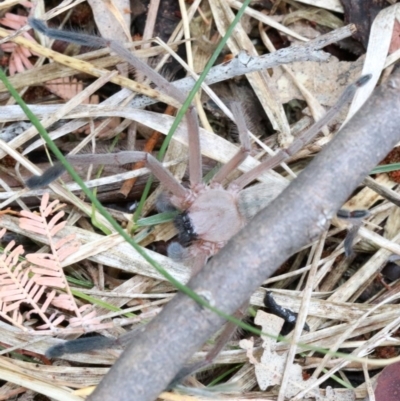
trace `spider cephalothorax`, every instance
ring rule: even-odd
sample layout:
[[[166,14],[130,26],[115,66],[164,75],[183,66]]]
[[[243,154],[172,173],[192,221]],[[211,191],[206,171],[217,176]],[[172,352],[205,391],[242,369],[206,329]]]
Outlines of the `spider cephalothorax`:
[[[238,192],[233,190],[225,189],[219,184],[214,184],[210,186],[201,186],[201,190],[191,191],[190,201],[184,201],[186,208],[183,212],[176,217],[174,221],[179,233],[179,241],[184,247],[191,246],[191,252],[194,257],[200,251],[206,252],[208,256],[215,254],[234,235],[243,227],[246,221],[240,213],[238,205],[239,201]],[[178,209],[182,208],[182,200],[174,196],[170,200]]]

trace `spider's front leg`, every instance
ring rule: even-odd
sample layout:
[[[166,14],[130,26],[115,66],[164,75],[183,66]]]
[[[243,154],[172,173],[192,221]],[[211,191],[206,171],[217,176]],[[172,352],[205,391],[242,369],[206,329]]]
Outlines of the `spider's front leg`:
[[[235,117],[235,121],[237,125],[239,133],[240,145],[241,145],[238,151],[231,160],[228,161],[216,174],[211,181],[211,184],[222,183],[224,179],[242,163],[246,158],[250,152],[251,149],[250,138],[247,131],[247,128],[243,112],[239,102],[231,102],[231,111]]]
[[[311,141],[319,132],[319,131],[335,117],[345,104],[351,100],[355,94],[357,89],[367,83],[371,78],[371,74],[360,77],[357,81],[346,88],[336,103],[321,119],[317,121],[286,149],[279,150],[275,155],[270,157],[255,168],[249,171],[234,181],[231,185],[240,189],[244,188],[249,184],[256,179],[263,173],[275,167],[295,154]]]
[[[163,165],[149,153],[137,151],[124,151],[119,153],[99,154],[95,154],[75,155],[67,157],[68,162],[72,164],[79,164],[83,165],[98,164],[96,165],[112,164],[121,165],[143,161],[152,173],[168,191],[180,198],[186,198],[189,191],[183,187]],[[27,187],[31,189],[37,189],[48,185],[62,175],[66,171],[65,166],[58,162],[45,171],[42,175],[29,178],[26,182]]]
[[[348,228],[348,232],[345,238],[344,243],[345,256],[350,257],[353,253],[353,244],[357,236],[358,232],[361,227],[363,223],[363,219],[370,216],[370,212],[364,209],[351,211],[344,209],[339,209],[336,216],[340,219],[345,220],[351,225]]]
[[[231,339],[237,330],[237,325],[232,322],[227,322],[225,327],[221,333],[212,349],[208,352],[203,360],[186,366],[181,369],[169,385],[168,388],[173,388],[183,380],[189,376],[194,374],[196,371],[212,364],[224,347]],[[246,315],[247,309],[249,305],[249,302],[247,302],[239,308],[233,315],[236,319],[242,320]]]

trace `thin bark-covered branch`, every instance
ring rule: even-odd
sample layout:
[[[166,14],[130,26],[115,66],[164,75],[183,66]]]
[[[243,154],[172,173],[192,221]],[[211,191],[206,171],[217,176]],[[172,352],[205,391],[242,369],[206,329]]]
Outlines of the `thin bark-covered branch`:
[[[353,23],[330,32],[304,44],[294,45],[257,57],[248,55],[245,51],[240,53],[228,63],[223,63],[211,68],[204,82],[209,85],[242,75],[271,68],[285,64],[289,64],[298,61],[326,61],[330,55],[320,50],[330,44],[335,43],[352,35],[355,28]],[[195,81],[190,75],[173,83],[178,89],[187,92],[193,88]],[[136,108],[143,108],[155,102],[154,100],[145,96],[137,96],[131,101],[130,106]]]
[[[234,313],[251,295],[260,284],[266,279],[291,255],[318,237],[329,225],[330,220],[360,182],[385,156],[400,139],[400,95],[400,75],[398,71],[387,83],[376,90],[365,105],[330,143],[282,194],[256,217],[219,252],[189,284],[192,289],[203,296],[214,306],[226,313]],[[153,401],[161,391],[165,389],[183,365],[222,324],[224,320],[209,310],[202,307],[183,294],[178,294],[151,323],[138,334],[89,399],[93,401],[112,401],[117,394],[120,401]]]
[[[331,44],[339,41],[351,36],[354,32],[355,28],[355,24],[351,24],[332,31],[304,44],[294,45],[277,51],[273,53],[257,57],[250,57],[244,53],[237,57],[238,60],[231,65],[228,63],[218,65],[212,68],[207,76],[206,83],[210,84],[222,81],[246,73],[281,65],[283,63],[291,63],[297,61],[326,61],[330,55],[319,50]],[[27,85],[41,84],[44,75],[48,79],[52,79],[59,76],[59,69],[55,74],[49,64],[38,68],[34,77],[29,70],[14,77],[10,77],[11,84],[17,89],[21,88]],[[185,91],[190,91],[194,84],[194,80],[191,76],[177,81],[173,84],[179,89]],[[140,108],[154,103],[155,101],[145,96],[138,96],[131,102],[131,107]],[[75,69],[63,66],[63,76],[69,76],[75,74]],[[6,91],[4,85],[0,82],[0,92]],[[107,67],[110,65],[101,65],[100,67]],[[77,56],[78,60],[83,57]],[[98,67],[94,61],[94,66]]]
[[[350,36],[354,30],[353,24],[335,30],[304,44],[296,45],[281,49],[275,52],[256,57],[250,56],[243,52],[239,54],[229,63],[219,64],[212,68],[206,78],[205,83],[209,85],[223,81],[241,75],[299,61],[327,61],[330,55],[319,50],[330,44],[335,43]],[[3,106],[0,111],[0,122],[7,122],[24,120],[26,117],[22,110],[17,106]],[[30,105],[30,109],[35,115],[42,116],[54,113],[60,107],[57,105]],[[157,101],[146,96],[138,95],[132,101],[129,106],[132,108],[143,108],[156,102]],[[183,91],[190,91],[196,81],[191,77],[187,77],[173,82],[174,86]],[[109,101],[105,101],[100,105],[96,105],[96,107],[107,107],[116,103]],[[18,89],[17,81],[15,82],[10,79],[11,83]],[[85,110],[85,106],[80,106],[78,110]],[[15,146],[21,146],[17,141]],[[0,82],[0,93],[2,91]],[[120,102],[122,97],[118,97]]]

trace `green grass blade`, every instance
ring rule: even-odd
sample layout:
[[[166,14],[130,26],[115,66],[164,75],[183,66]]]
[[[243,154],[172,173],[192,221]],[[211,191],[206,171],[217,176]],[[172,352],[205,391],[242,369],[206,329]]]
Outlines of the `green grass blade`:
[[[400,170],[400,163],[395,163],[391,164],[381,165],[374,168],[370,173],[370,175],[375,174],[392,172],[395,171]]]

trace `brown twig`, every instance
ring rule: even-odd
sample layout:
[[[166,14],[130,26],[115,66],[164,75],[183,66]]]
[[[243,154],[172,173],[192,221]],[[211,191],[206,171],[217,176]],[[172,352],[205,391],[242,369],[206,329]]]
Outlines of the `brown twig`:
[[[385,156],[400,139],[400,116],[397,112],[400,106],[400,73],[398,72],[385,84],[378,88],[364,106],[344,128],[284,192],[254,219],[221,250],[189,284],[192,289],[203,296],[213,305],[225,313],[233,313],[245,302],[259,285],[267,278],[291,255],[315,239],[328,227],[330,220],[360,182]],[[133,399],[140,401],[154,400],[169,383],[187,360],[223,323],[223,319],[182,294],[178,294],[146,328],[138,334],[89,399],[93,401],[114,401],[116,393],[121,401]]]

